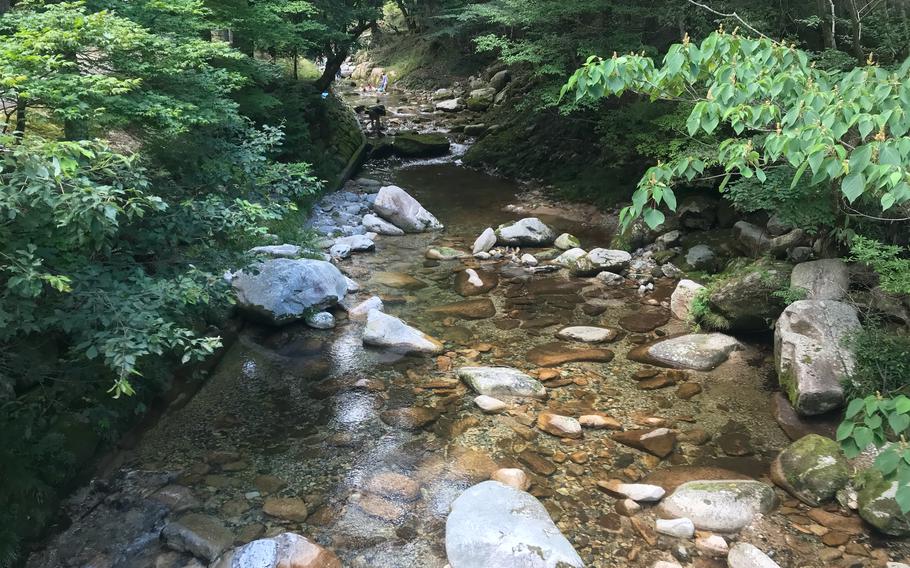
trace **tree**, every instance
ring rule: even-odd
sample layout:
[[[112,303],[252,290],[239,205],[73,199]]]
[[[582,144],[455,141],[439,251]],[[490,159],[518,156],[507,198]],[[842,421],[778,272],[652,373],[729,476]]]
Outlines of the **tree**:
[[[381,13],[383,2],[379,0],[316,0],[314,4],[315,12],[314,16],[313,41],[316,47],[315,51],[326,58],[326,65],[323,74],[315,83],[317,89],[324,92],[334,80],[344,62],[350,55],[352,50],[362,35],[374,26]]]
[[[629,54],[605,59],[593,56],[573,75],[563,89],[563,95],[574,92],[576,99],[605,97],[630,92],[691,105],[687,126],[690,136],[700,131],[730,136],[720,142],[711,161],[685,155],[650,168],[640,181],[629,205],[620,216],[626,226],[640,215],[651,228],[665,221],[661,206],[676,210],[675,182],[703,177],[710,168],[719,168],[722,191],[733,176],[765,182],[770,168],[794,167],[793,186],[809,174],[811,185],[826,188],[848,208],[859,199],[874,200],[883,213],[910,200],[910,84],[910,59],[897,69],[889,70],[870,65],[844,73],[816,69],[805,52],[766,38],[752,39],[721,31],[708,36],[699,46],[687,40],[670,48],[659,68],[651,58]]]

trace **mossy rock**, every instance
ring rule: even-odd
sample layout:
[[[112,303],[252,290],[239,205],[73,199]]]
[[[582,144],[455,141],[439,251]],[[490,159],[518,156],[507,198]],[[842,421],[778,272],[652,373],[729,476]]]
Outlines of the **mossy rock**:
[[[467,103],[467,108],[472,111],[479,112],[483,112],[490,108],[493,102],[492,98],[487,97],[483,96],[484,97],[472,97],[468,98]]]
[[[444,156],[449,152],[450,142],[443,134],[400,134],[395,136],[392,142],[392,150],[395,155],[405,158],[427,158]]]
[[[753,332],[769,330],[785,308],[783,299],[774,294],[788,288],[793,265],[787,263],[762,259],[745,265],[738,263],[719,276],[709,288],[707,299],[709,310],[726,322],[726,329],[741,332]]]
[[[910,517],[902,513],[895,497],[898,485],[898,480],[891,481],[885,480],[877,470],[869,469],[861,475],[863,486],[858,495],[859,514],[867,522],[879,531],[889,536],[905,536],[910,535]]]
[[[781,452],[772,464],[771,475],[773,481],[792,495],[811,506],[816,507],[832,500],[838,491],[846,486],[850,479],[850,467],[839,446],[835,441],[817,434],[810,434],[798,440]]]

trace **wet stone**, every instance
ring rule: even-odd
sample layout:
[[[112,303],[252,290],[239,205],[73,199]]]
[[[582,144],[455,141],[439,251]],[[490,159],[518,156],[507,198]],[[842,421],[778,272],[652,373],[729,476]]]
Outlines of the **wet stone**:
[[[494,305],[490,299],[486,298],[477,299],[461,301],[430,308],[428,312],[436,315],[447,316],[463,319],[484,319],[492,317],[496,315],[496,310]]]
[[[669,313],[662,311],[646,311],[642,311],[628,314],[620,318],[619,323],[622,327],[628,331],[636,333],[644,333],[652,331],[668,323],[670,318]]]
[[[676,433],[666,428],[659,428],[655,429],[635,430],[615,433],[612,437],[613,440],[627,446],[647,452],[661,458],[666,457],[672,453],[675,446],[676,438]]]
[[[167,524],[162,531],[161,537],[167,546],[173,550],[187,553],[210,562],[214,560],[233,543],[234,535],[215,517],[198,513],[189,513]]]
[[[287,521],[297,522],[301,522],[305,521],[309,513],[306,503],[302,499],[296,498],[276,498],[272,497],[266,499],[263,505],[263,512],[272,517]]]
[[[373,494],[368,494],[360,498],[356,503],[357,507],[367,514],[373,517],[392,523],[399,523],[408,513],[408,509],[401,504]]]
[[[388,425],[406,430],[418,430],[432,423],[438,418],[438,414],[434,409],[423,407],[406,407],[383,411],[380,415],[381,420]]]
[[[364,487],[367,492],[397,501],[411,502],[420,498],[420,484],[416,481],[409,477],[395,472],[381,472],[371,477],[367,482]]]
[[[614,353],[608,349],[586,348],[574,348],[562,343],[549,343],[532,348],[525,356],[529,361],[541,367],[551,367],[576,362],[597,362],[606,363],[612,361]]]
[[[543,431],[552,435],[563,438],[582,438],[582,428],[578,421],[574,418],[555,414],[554,413],[544,412],[539,415],[537,421],[537,427]]]
[[[557,469],[553,463],[528,448],[519,454],[518,457],[519,461],[527,466],[535,474],[543,476],[549,476],[555,473]]]

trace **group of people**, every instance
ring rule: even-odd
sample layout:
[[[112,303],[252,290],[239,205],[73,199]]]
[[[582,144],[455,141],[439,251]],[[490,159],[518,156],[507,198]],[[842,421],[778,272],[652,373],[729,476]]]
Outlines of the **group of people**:
[[[387,73],[382,73],[380,80],[379,85],[375,87],[372,82],[368,82],[361,87],[361,93],[375,92],[374,91],[381,94],[387,91],[389,82],[389,78]]]

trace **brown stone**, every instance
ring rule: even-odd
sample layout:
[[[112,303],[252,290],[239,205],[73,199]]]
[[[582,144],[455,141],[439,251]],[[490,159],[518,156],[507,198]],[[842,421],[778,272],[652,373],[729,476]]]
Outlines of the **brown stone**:
[[[833,439],[841,417],[836,413],[819,417],[804,417],[799,415],[792,406],[786,396],[779,392],[772,395],[772,412],[776,421],[783,431],[791,440],[796,441],[809,434],[813,433]]]
[[[685,383],[678,386],[676,392],[677,397],[684,400],[688,400],[701,393],[702,389],[701,385],[697,383]]]
[[[428,309],[428,313],[444,316],[449,316],[462,319],[484,319],[492,317],[496,314],[496,310],[492,301],[486,298],[461,301],[434,307]]]
[[[319,545],[302,536],[291,533],[285,533],[274,539],[278,546],[277,563],[275,568],[342,568],[342,563],[335,554]]]
[[[526,449],[518,455],[518,459],[530,469],[535,474],[543,476],[549,476],[556,472],[557,468],[553,463],[529,449]]]
[[[541,369],[537,372],[537,376],[540,381],[544,382],[560,378],[561,374],[558,370],[554,369]]]
[[[597,429],[622,430],[622,424],[614,418],[600,414],[588,414],[579,417],[579,422],[583,428]]]
[[[823,509],[813,508],[806,513],[808,517],[823,526],[837,532],[845,533],[851,535],[861,535],[864,531],[864,527],[861,519],[857,516],[844,516],[837,513],[829,512]]]
[[[531,485],[531,480],[523,470],[515,468],[504,468],[496,470],[491,476],[491,479],[502,483],[523,491],[527,491]]]
[[[482,286],[475,286],[471,281],[473,275],[466,270],[461,271],[456,274],[454,283],[455,291],[460,295],[466,297],[474,296],[486,293],[496,288],[499,282],[499,277],[495,272],[475,269],[471,269],[479,280],[482,282]]]
[[[631,517],[637,514],[643,508],[638,503],[631,499],[618,499],[614,506],[616,512],[623,516]]]
[[[280,519],[295,522],[301,522],[305,521],[308,515],[308,511],[306,503],[302,499],[296,498],[280,498],[270,497],[265,500],[263,507],[263,512],[270,516]]]
[[[850,540],[851,536],[850,534],[833,531],[831,531],[821,537],[822,542],[827,546],[836,547],[844,545]]]
[[[365,491],[394,500],[408,502],[415,501],[420,498],[420,484],[409,477],[399,473],[386,471],[376,474],[369,479],[364,487]]]
[[[377,495],[367,494],[357,501],[357,506],[368,515],[390,522],[396,523],[403,519],[407,514],[407,508],[400,504]]]
[[[597,362],[606,363],[612,361],[614,353],[608,349],[586,348],[574,348],[562,343],[549,343],[532,348],[525,356],[529,361],[541,367],[552,367],[574,362]]]
[[[384,411],[379,415],[383,422],[391,426],[407,430],[418,430],[433,422],[438,418],[438,414],[434,409],[423,407],[403,407],[405,408],[392,409]]]
[[[669,312],[664,311],[646,310],[641,311],[628,314],[620,318],[619,323],[623,328],[631,332],[638,333],[645,333],[653,330],[668,323],[670,318]]]
[[[612,435],[612,439],[617,442],[640,450],[648,452],[658,457],[662,458],[666,457],[672,453],[676,442],[676,433],[666,428],[659,428],[655,429],[634,430],[623,432],[618,432]]]
[[[667,373],[662,373],[652,378],[640,380],[637,384],[637,388],[641,390],[656,390],[676,385],[676,379],[671,375]]]
[[[680,441],[699,446],[706,444],[711,440],[711,436],[705,429],[698,427],[694,427],[681,433],[679,437]]]
[[[372,275],[371,281],[394,289],[415,290],[425,288],[427,284],[405,273],[393,272],[377,272]]]

